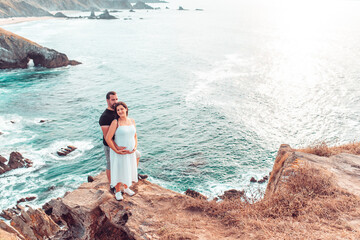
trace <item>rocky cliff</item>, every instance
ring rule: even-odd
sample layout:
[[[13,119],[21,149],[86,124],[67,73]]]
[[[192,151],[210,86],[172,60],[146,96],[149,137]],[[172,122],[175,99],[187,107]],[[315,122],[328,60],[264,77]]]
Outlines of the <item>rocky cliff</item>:
[[[23,1],[2,0],[0,0],[0,18],[11,17],[17,17],[38,16],[53,16],[49,12],[40,7],[30,3]]]
[[[18,206],[16,210],[6,211],[6,215],[10,222],[10,226],[0,220],[0,237],[7,239],[153,239],[345,239],[360,239],[360,200],[359,195],[360,167],[360,156],[342,153],[331,157],[321,157],[295,150],[287,145],[282,145],[277,155],[267,188],[265,198],[254,203],[249,195],[234,191],[233,197],[223,197],[223,201],[208,201],[203,195],[188,190],[189,196],[171,191],[145,180],[141,180],[132,187],[136,194],[132,197],[125,195],[124,201],[116,201],[109,188],[105,173],[96,176],[92,182],[83,183],[79,188],[47,203],[40,209]]]
[[[318,156],[293,149],[287,144],[281,145],[276,158],[274,164],[266,191],[266,198],[277,192],[280,187],[285,183],[284,179],[293,174],[300,167],[306,165],[311,166],[309,167],[323,170],[330,174],[338,186],[339,187],[351,193],[360,197],[360,156],[358,155],[343,153],[327,157]]]
[[[53,16],[47,11],[75,10],[88,11],[94,9],[100,10],[101,9],[133,9],[130,1],[126,0],[64,0],[60,1],[56,0],[0,0],[0,18],[9,17],[18,17],[41,16]],[[153,2],[163,2],[156,0],[147,0]],[[146,5],[150,10],[150,6]],[[131,1],[133,3],[138,1]]]
[[[50,68],[62,67],[63,66],[81,64],[78,62],[73,60],[69,60],[65,54],[57,52],[57,51],[43,47],[36,43],[0,28],[0,69],[15,68],[26,68],[30,59],[32,59],[35,66],[40,66]]]

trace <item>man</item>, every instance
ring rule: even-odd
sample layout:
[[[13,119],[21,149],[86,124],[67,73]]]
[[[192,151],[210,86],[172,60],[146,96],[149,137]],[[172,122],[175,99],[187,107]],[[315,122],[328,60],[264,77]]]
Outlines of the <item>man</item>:
[[[106,173],[109,183],[111,182],[110,167],[110,148],[105,140],[105,138],[112,121],[115,119],[114,108],[113,109],[114,104],[118,101],[117,93],[115,91],[111,91],[106,94],[107,107],[103,113],[102,114],[99,120],[99,124],[103,133],[103,140],[104,150],[106,158]],[[136,152],[137,165],[139,162],[140,156],[140,152],[136,150],[135,154]],[[143,175],[139,174],[139,179],[144,179],[148,177],[147,175]],[[115,143],[115,147],[121,150],[125,149],[124,147],[118,146]]]

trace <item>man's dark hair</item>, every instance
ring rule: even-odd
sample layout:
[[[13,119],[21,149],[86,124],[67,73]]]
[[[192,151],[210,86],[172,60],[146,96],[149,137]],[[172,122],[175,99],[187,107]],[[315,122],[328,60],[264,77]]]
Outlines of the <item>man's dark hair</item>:
[[[111,91],[106,94],[106,99],[110,99],[110,95],[114,95],[118,94],[114,91]]]

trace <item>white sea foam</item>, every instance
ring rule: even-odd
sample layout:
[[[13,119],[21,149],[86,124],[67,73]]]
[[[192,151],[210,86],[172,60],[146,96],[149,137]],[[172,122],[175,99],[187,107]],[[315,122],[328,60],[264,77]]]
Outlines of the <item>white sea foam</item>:
[[[209,101],[211,101],[211,96],[214,92],[216,95],[216,91],[219,87],[222,92],[223,90],[220,85],[226,81],[232,81],[235,79],[248,75],[248,72],[242,70],[243,67],[249,65],[249,63],[240,58],[238,55],[227,55],[225,60],[215,63],[213,68],[204,72],[194,72],[196,77],[194,81],[190,83],[189,89],[193,89],[187,95],[185,99],[187,104],[191,106],[195,103],[199,103],[199,99],[201,103],[209,104]]]
[[[63,139],[65,140],[60,140],[56,141],[53,143],[47,148],[45,148],[39,151],[39,152],[43,157],[48,158],[55,160],[72,160],[78,158],[78,157],[83,155],[85,151],[87,151],[93,148],[95,146],[89,141],[74,141]],[[57,153],[60,149],[68,146],[71,145],[77,147],[77,149],[66,156],[59,156]]]

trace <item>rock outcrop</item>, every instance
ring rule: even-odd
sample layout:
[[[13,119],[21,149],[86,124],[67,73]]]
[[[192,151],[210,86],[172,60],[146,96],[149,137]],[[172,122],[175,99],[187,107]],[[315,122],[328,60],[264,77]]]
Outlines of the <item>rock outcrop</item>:
[[[101,14],[100,14],[98,18],[101,19],[116,19],[116,17],[112,15],[109,14],[108,10],[106,10]]]
[[[7,165],[4,163],[8,160],[0,155],[0,174],[2,174],[13,169],[15,169],[25,167],[32,167],[32,161],[28,159],[23,157],[19,152],[12,152],[10,155],[10,157]]]
[[[163,188],[146,180],[142,180],[130,187],[137,193],[131,197],[125,194],[123,201],[116,201],[114,194],[110,192],[108,181],[105,172],[95,177],[94,181],[84,183],[77,189],[68,193],[62,198],[54,199],[44,205],[43,210],[30,208],[27,210],[23,209],[17,214],[7,211],[10,218],[11,226],[4,226],[0,225],[0,229],[13,234],[18,232],[23,239],[43,239],[47,238],[54,239],[97,239],[101,240],[116,239],[222,239],[222,235],[226,228],[216,219],[205,216],[200,217],[199,213],[188,210],[182,205],[187,202],[200,200]],[[215,232],[207,231],[207,229],[215,229],[220,230]]]
[[[76,65],[81,63],[73,60],[69,60],[65,54],[57,52],[57,51],[43,47],[29,40],[12,33],[0,28],[0,69],[15,68],[26,68],[30,59],[32,59],[35,66],[40,66],[48,68],[53,68],[65,66],[70,65]]]
[[[138,1],[133,7],[133,9],[154,9],[154,8],[148,5],[141,1]]]
[[[11,17],[15,17],[42,16],[52,16],[52,14],[38,6],[34,6],[34,5],[24,1],[3,0],[0,3],[0,18]]]
[[[125,194],[123,201],[116,201],[113,193],[111,193],[105,172],[92,178],[74,191],[66,193],[63,198],[54,199],[44,205],[42,209],[25,208],[19,205],[15,208],[3,211],[3,216],[11,222],[10,226],[0,220],[0,236],[6,236],[10,239],[58,239],[99,239],[103,240],[112,239],[251,239],[258,239],[265,235],[272,239],[285,239],[285,233],[293,234],[301,239],[309,239],[312,233],[308,233],[307,229],[315,230],[318,235],[314,235],[314,239],[334,239],[338,236],[342,236],[346,239],[357,239],[356,235],[360,226],[360,217],[358,198],[360,194],[360,156],[342,153],[331,157],[321,157],[292,149],[289,145],[281,145],[272,170],[264,199],[253,205],[248,205],[238,199],[245,198],[245,192],[232,189],[219,196],[224,200],[219,203],[212,201],[208,202],[205,196],[191,190],[187,191],[188,196],[161,187],[146,180],[141,180],[130,188],[137,193],[131,197]],[[303,205],[298,206],[290,199],[296,199],[297,193],[289,197],[289,203],[286,195],[277,196],[286,180],[296,176],[296,172],[303,165],[312,168],[320,168],[329,173],[334,181],[343,191],[345,195],[338,197],[336,201],[327,206],[328,211],[342,211],[338,204],[344,199],[351,199],[353,207],[345,211],[355,210],[353,216],[347,217],[348,211],[341,215],[333,215],[334,219],[327,218],[327,211],[308,216],[292,214],[283,217],[276,215],[279,211],[279,207],[288,208],[298,211],[307,206]],[[330,221],[334,226],[330,224],[325,236],[321,226],[328,226],[326,221]],[[322,225],[311,227],[321,216]],[[316,204],[326,195],[322,195],[310,203]],[[326,205],[313,205],[317,211]],[[298,225],[306,227],[296,232]],[[326,202],[336,196],[329,195]],[[338,222],[345,227],[339,230]],[[336,216],[341,216],[341,221],[336,220]],[[306,196],[310,202],[314,196],[310,197]],[[237,224],[235,228],[231,228],[232,224]],[[285,231],[286,226],[292,226]],[[312,211],[308,206],[307,211]]]
[[[279,189],[284,182],[283,180],[289,176],[301,165],[308,165],[313,168],[318,168],[326,171],[333,175],[336,184],[341,188],[355,195],[360,196],[360,156],[351,154],[343,153],[328,157],[322,157],[312,154],[297,151],[286,144],[281,145],[274,163],[273,169],[270,176],[266,191],[266,197],[269,197]]]
[[[62,148],[58,151],[57,152],[58,155],[61,156],[65,156],[77,149],[77,147],[70,145],[69,144],[66,148]]]

